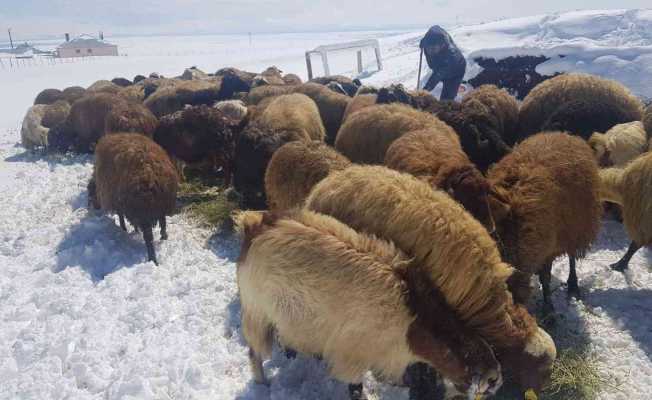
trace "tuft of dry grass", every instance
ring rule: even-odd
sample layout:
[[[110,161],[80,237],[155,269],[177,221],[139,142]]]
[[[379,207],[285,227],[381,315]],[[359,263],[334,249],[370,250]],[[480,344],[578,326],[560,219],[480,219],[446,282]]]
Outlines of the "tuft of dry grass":
[[[211,229],[216,228],[227,230],[231,230],[233,225],[231,215],[238,207],[236,203],[228,199],[225,189],[220,184],[221,182],[212,177],[206,177],[199,175],[187,176],[185,181],[180,184],[178,192],[178,198],[181,212],[185,213],[198,224]]]

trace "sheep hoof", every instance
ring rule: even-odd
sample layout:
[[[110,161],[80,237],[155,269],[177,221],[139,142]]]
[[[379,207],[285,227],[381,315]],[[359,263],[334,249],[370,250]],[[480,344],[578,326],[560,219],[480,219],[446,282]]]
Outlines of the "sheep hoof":
[[[368,400],[367,396],[364,393],[362,384],[350,384],[348,388],[349,390],[350,400]]]
[[[567,289],[567,297],[570,298],[575,298],[576,300],[580,300],[582,299],[582,295],[580,290],[578,286],[574,285],[569,285]]]
[[[610,265],[610,266],[613,270],[621,272],[625,272],[626,269],[627,271],[628,265],[625,263],[618,262],[616,263]]]

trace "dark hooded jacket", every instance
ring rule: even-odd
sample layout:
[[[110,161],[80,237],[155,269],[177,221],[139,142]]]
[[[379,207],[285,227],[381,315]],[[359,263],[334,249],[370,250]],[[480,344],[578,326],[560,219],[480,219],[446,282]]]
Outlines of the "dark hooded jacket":
[[[429,46],[436,45],[443,45],[442,49],[438,54],[432,55],[426,53],[426,59],[429,66],[433,72],[431,80],[437,82],[448,79],[455,78],[463,78],[466,68],[466,62],[465,58],[450,36],[444,29],[437,25],[430,28],[420,43],[420,48],[424,49]]]

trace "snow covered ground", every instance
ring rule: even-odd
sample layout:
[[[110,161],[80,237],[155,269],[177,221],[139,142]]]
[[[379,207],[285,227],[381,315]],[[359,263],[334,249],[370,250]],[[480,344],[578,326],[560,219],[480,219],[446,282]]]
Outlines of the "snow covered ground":
[[[121,232],[113,218],[87,211],[86,184],[92,169],[92,158],[86,156],[50,157],[27,153],[19,144],[18,125],[35,95],[43,88],[87,85],[96,80],[156,71],[173,77],[192,64],[209,71],[229,65],[257,71],[274,63],[286,71],[306,76],[302,51],[320,44],[378,36],[383,47],[386,69],[367,78],[368,83],[416,82],[418,33],[350,33],[274,35],[255,38],[250,48],[247,37],[177,37],[120,39],[121,49],[129,56],[90,62],[0,72],[2,92],[0,121],[0,399],[242,399],[346,399],[346,386],[329,379],[324,363],[302,357],[290,361],[277,351],[265,367],[272,380],[271,389],[252,384],[240,325],[234,261],[239,247],[234,239],[219,237],[195,226],[180,214],[169,220],[170,241],[156,243],[161,266],[147,262],[144,244],[138,234]],[[626,275],[611,271],[607,265],[621,257],[629,242],[621,225],[607,220],[599,239],[578,269],[584,300],[567,302],[564,288],[554,291],[554,302],[561,315],[558,330],[591,346],[602,372],[617,388],[607,387],[600,396],[601,400],[648,399],[652,390],[652,326],[649,319],[652,308],[651,252],[642,249],[633,259]],[[518,52],[531,45],[543,48],[542,42],[564,47],[579,41],[597,41],[596,46],[608,46],[615,57],[635,62],[652,44],[650,24],[640,28],[641,21],[652,20],[646,12],[614,12],[609,11],[522,19],[456,29],[452,33],[467,53],[497,51],[508,46]],[[376,383],[370,376],[368,386],[381,399],[407,399],[407,390]],[[567,259],[559,259],[554,268],[557,288],[567,275]],[[642,69],[637,69],[629,81],[633,90],[644,93]],[[597,28],[597,21],[620,21],[623,25],[612,34]],[[606,63],[609,73],[618,73],[618,64]],[[354,68],[342,61],[342,71]]]

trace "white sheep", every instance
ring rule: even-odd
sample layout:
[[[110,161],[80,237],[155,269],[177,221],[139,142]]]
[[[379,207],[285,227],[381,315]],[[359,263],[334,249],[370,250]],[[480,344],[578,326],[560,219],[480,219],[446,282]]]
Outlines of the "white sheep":
[[[604,134],[597,132],[592,135],[588,142],[594,152],[599,164],[604,167],[613,166],[623,166],[646,151],[648,146],[647,143],[646,133],[642,122],[638,121],[616,125]]]

